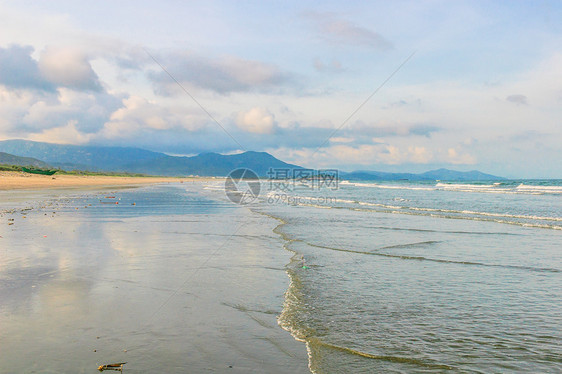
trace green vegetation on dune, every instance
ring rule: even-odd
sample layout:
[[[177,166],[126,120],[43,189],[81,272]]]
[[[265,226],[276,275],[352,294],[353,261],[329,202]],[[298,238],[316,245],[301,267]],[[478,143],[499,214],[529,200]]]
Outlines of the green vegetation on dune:
[[[69,175],[92,176],[103,176],[126,177],[159,177],[161,176],[150,175],[138,173],[114,172],[96,172],[84,170],[77,170],[67,171],[60,169],[56,169],[57,171],[56,175]],[[10,171],[21,172],[23,167],[17,165],[0,164],[0,171]]]
[[[0,171],[21,171],[21,166],[11,165],[0,164]]]
[[[58,170],[57,173],[59,175],[70,175],[93,176],[103,176],[126,177],[160,177],[155,175],[150,175],[139,173],[115,172],[98,172],[83,170],[71,170],[73,171]]]

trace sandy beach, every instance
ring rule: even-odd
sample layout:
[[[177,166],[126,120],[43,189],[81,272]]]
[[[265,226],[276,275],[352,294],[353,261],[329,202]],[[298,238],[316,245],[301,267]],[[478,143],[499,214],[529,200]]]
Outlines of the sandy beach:
[[[204,181],[212,181],[217,179],[206,177],[192,177],[184,178],[162,177],[131,177],[109,176],[90,176],[68,175],[57,175],[49,176],[10,171],[0,171],[0,190],[31,189],[71,188],[80,188],[101,187],[105,186],[112,187],[153,184],[160,183],[183,182]]]
[[[0,192],[0,350],[0,372],[94,373],[99,365],[128,361],[124,371],[132,373],[152,372],[307,373],[308,360],[305,347],[277,324],[277,317],[281,314],[288,282],[284,267],[290,260],[290,253],[282,249],[282,240],[272,231],[278,222],[222,199],[208,199],[203,192],[221,182],[166,183],[138,188],[97,188],[82,190],[93,182],[99,186],[167,182],[168,178],[63,177],[52,180],[67,184],[44,190],[6,190]],[[50,183],[49,178],[12,176],[10,180],[34,179],[38,183]]]

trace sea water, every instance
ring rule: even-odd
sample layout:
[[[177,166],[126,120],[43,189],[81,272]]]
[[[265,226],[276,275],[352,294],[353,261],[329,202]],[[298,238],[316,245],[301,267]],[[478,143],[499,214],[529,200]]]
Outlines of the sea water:
[[[554,373],[562,370],[562,181],[452,182],[362,182],[340,182],[337,188],[317,188],[295,184],[283,190],[268,190],[252,209],[278,218],[279,224],[275,231],[286,241],[284,245],[293,257],[286,269],[291,281],[279,323],[297,339],[306,342],[309,354],[309,368],[316,373],[435,373],[448,372],[471,373],[504,373],[509,372]]]
[[[293,182],[281,189],[264,181],[258,200],[241,208],[227,200],[222,182],[203,184],[191,183],[113,192],[115,199],[101,195],[63,198],[28,209],[1,213],[5,222],[1,231],[3,267],[0,271],[0,346],[0,372],[92,372],[100,363],[127,361],[128,372],[160,371],[167,372],[203,371],[234,372],[395,373],[554,373],[562,371],[562,185],[561,181],[443,182],[343,182],[325,189]],[[308,357],[296,354],[283,338],[305,341]]]

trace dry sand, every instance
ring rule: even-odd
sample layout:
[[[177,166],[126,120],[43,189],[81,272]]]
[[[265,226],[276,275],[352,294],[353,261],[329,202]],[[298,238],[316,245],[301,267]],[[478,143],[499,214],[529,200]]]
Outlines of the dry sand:
[[[11,171],[0,171],[0,190],[30,189],[65,188],[111,187],[176,182],[207,181],[217,180],[215,178],[203,177],[188,177],[184,178],[162,177],[129,177],[107,176],[56,175],[50,176]]]

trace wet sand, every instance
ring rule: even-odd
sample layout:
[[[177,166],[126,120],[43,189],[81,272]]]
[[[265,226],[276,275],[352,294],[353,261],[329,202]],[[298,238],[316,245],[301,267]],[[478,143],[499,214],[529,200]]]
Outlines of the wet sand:
[[[64,188],[92,188],[105,186],[110,187],[153,184],[159,183],[182,182],[205,181],[212,181],[217,179],[205,177],[176,178],[168,177],[129,177],[107,176],[56,175],[49,176],[10,171],[0,171],[0,190],[29,189]]]
[[[278,326],[277,318],[281,313],[288,282],[284,267],[291,255],[282,249],[281,239],[271,231],[278,222],[230,203],[201,198],[199,191],[205,187],[202,183],[151,186],[129,190],[113,190],[109,199],[107,191],[72,197],[57,196],[30,210],[3,211],[0,220],[0,372],[93,373],[99,365],[126,361],[125,371],[131,373],[161,372],[166,373],[204,372],[225,373],[308,373],[306,348]],[[114,200],[120,204],[105,204]]]

